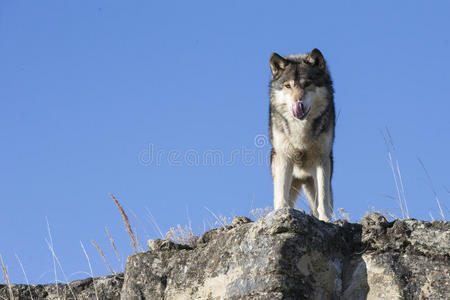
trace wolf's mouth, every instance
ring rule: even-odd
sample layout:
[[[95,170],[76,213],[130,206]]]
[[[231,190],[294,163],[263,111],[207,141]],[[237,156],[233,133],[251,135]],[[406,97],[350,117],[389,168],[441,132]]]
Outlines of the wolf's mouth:
[[[304,106],[306,105],[301,101],[300,101],[292,104],[292,109],[293,115],[297,118],[301,120],[305,119],[307,115],[309,112],[310,108]]]

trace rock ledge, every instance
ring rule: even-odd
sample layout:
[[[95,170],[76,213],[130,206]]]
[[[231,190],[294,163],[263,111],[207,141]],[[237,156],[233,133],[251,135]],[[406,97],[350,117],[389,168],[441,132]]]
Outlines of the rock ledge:
[[[192,246],[178,245],[166,240],[150,240],[149,245],[150,251],[129,256],[124,274],[94,279],[100,299],[322,299],[447,299],[450,292],[450,222],[427,222],[415,220],[389,222],[381,215],[376,213],[365,216],[360,224],[354,224],[341,220],[331,223],[322,222],[300,211],[292,209],[279,209],[254,222],[244,217],[236,217],[230,225],[206,232]],[[92,279],[69,283],[78,299],[96,299]],[[55,285],[32,285],[33,299],[57,299]],[[21,299],[30,299],[27,285],[13,285],[13,293]],[[59,292],[66,290],[64,299],[74,299],[66,285],[59,285]],[[0,285],[0,297],[8,298],[8,287]]]

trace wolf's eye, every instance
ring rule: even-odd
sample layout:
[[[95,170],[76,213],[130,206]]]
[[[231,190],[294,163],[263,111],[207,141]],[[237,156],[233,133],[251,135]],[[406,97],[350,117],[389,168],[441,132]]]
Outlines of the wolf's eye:
[[[291,87],[292,86],[288,83],[285,83],[284,86],[285,88],[290,89]]]

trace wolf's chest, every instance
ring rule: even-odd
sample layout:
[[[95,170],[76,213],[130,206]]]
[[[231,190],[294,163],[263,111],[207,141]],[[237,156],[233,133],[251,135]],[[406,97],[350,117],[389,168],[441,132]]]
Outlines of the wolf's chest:
[[[284,130],[284,134],[285,134],[287,139],[294,148],[299,150],[304,151],[308,149],[312,141],[312,135],[309,124],[307,122],[303,121],[292,120],[288,123],[289,127],[289,130]]]

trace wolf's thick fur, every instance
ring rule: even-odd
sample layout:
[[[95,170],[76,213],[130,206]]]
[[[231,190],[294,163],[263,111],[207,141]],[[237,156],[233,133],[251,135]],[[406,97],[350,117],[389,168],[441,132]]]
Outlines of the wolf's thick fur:
[[[317,48],[307,54],[283,57],[275,53],[271,55],[270,63],[272,74],[272,78],[270,86],[270,103],[269,134],[272,145],[271,162],[271,168],[274,185],[274,208],[293,207],[302,189],[308,199],[312,214],[321,220],[329,221],[333,212],[333,203],[331,181],[333,166],[332,148],[334,139],[335,121],[335,109],[334,105],[332,81],[323,55]],[[301,107],[294,112],[294,107]]]

